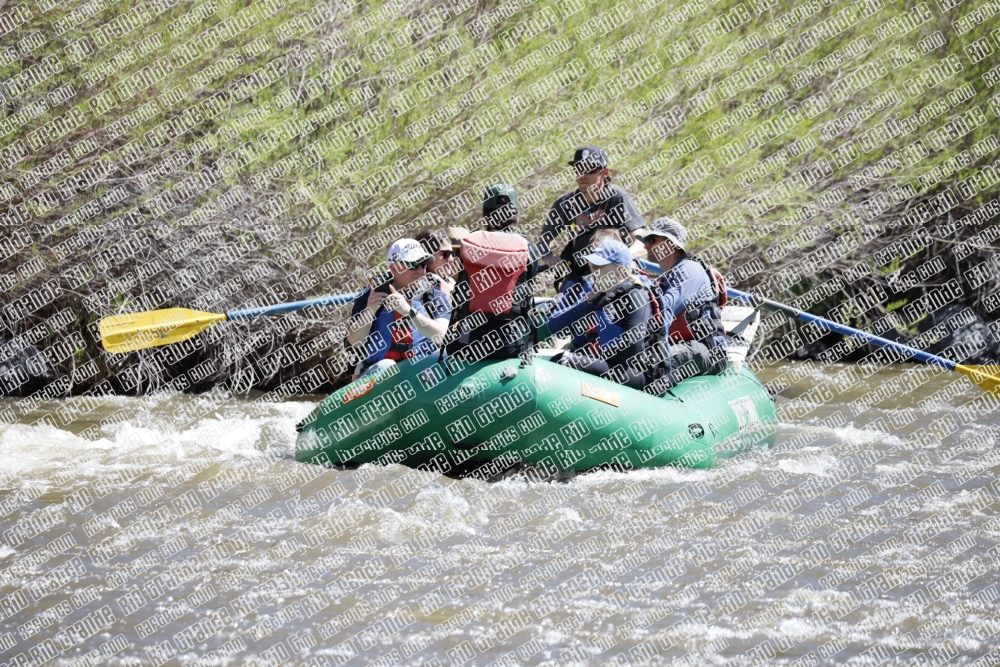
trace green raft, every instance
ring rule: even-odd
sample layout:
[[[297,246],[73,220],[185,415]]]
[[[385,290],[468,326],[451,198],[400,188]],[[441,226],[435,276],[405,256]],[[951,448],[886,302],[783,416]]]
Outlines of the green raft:
[[[434,355],[414,362],[405,362],[372,377],[359,380],[327,397],[299,427],[296,458],[303,462],[334,464],[393,463],[442,472],[456,471],[470,466],[498,473],[522,463],[556,472],[602,468],[627,469],[675,465],[707,469],[719,460],[754,447],[773,444],[778,426],[773,399],[753,373],[739,362],[731,363],[726,375],[694,377],[678,384],[665,398],[659,398],[583,372],[557,365],[540,355],[522,369],[518,360],[480,362],[449,371]]]

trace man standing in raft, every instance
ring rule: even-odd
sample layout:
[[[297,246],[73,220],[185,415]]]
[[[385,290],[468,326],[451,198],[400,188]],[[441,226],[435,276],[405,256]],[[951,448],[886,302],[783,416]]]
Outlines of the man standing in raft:
[[[564,293],[583,282],[583,278],[591,272],[584,257],[590,250],[594,233],[601,228],[618,230],[621,239],[629,248],[632,257],[643,254],[643,246],[636,241],[635,232],[644,226],[644,222],[631,196],[620,187],[611,183],[607,154],[597,146],[586,146],[576,150],[573,159],[570,163],[576,175],[577,189],[560,196],[551,207],[542,231],[542,238],[546,247],[543,262],[551,266],[562,260],[570,263],[570,271],[559,291]],[[567,232],[571,237],[557,259],[550,253],[553,239]]]
[[[434,352],[447,330],[451,315],[451,305],[446,295],[424,278],[431,256],[416,240],[405,238],[393,243],[388,252],[389,280],[366,287],[355,301],[347,328],[346,342],[364,356],[357,368],[352,380],[389,367],[400,360]]]
[[[664,273],[654,282],[653,291],[660,301],[663,320],[658,342],[646,352],[650,363],[648,392],[660,395],[683,379],[697,375],[717,375],[725,370],[728,362],[725,345],[725,332],[721,317],[721,308],[726,304],[726,289],[722,276],[699,259],[688,255],[685,249],[687,232],[680,223],[668,217],[655,219],[650,228],[638,231],[637,236],[646,248],[649,258],[657,263]]]
[[[484,229],[468,235],[462,241],[460,252],[462,267],[453,297],[456,309],[447,347],[448,354],[471,361],[483,359],[510,359],[525,353],[531,344],[528,317],[533,291],[532,280],[537,272],[534,250],[523,235],[514,229],[520,217],[516,191],[512,185],[498,183],[490,186],[485,190],[483,205]]]

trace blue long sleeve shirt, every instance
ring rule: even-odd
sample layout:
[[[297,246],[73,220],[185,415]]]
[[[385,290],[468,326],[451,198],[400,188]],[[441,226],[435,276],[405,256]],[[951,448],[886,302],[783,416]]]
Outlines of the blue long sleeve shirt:
[[[685,257],[657,279],[654,284],[658,290],[666,328],[678,316],[685,311],[689,304],[697,304],[714,299],[712,280],[703,267],[696,262]]]
[[[711,349],[721,348],[725,346],[725,332],[715,306],[717,300],[713,283],[714,279],[701,264],[688,258],[684,258],[654,282],[654,292],[659,298],[663,315],[664,339],[669,347],[670,341],[670,328],[675,319],[683,314],[687,327],[695,338]]]

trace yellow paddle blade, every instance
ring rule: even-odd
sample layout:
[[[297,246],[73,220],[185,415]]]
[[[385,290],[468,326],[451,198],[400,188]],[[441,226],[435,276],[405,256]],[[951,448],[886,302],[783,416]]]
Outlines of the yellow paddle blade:
[[[955,370],[965,375],[978,385],[984,389],[1000,396],[1000,366],[969,366],[956,364]]]
[[[227,319],[226,315],[198,311],[182,308],[173,308],[153,311],[110,316],[102,319],[99,326],[102,344],[105,350],[114,353],[124,353],[146,348],[165,345],[189,339],[215,323]]]

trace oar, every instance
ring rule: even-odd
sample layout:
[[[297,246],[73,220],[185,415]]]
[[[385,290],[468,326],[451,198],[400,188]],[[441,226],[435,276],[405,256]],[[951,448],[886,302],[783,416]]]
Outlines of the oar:
[[[359,296],[361,292],[353,292],[282,304],[230,311],[224,314],[202,312],[184,308],[173,308],[110,316],[102,319],[99,326],[102,345],[107,352],[122,353],[180,342],[194,336],[220,321],[244,319],[281,314],[306,308],[339,305],[351,302]],[[541,272],[555,267],[544,267]]]
[[[312,307],[339,305],[353,301],[361,293],[337,294],[302,301],[231,311],[224,314],[202,312],[184,308],[174,308],[110,316],[102,319],[99,326],[102,344],[105,350],[114,353],[124,353],[156,346],[166,345],[189,339],[217,322],[228,320],[240,320],[285,313]]]
[[[856,338],[879,347],[890,349],[923,362],[963,374],[982,388],[1000,396],[1000,368],[993,366],[965,365],[914,348],[898,342],[889,340],[803,311],[794,307],[731,288],[727,288],[728,296],[777,312],[806,323],[812,323],[826,330]],[[652,273],[662,274],[660,267],[654,263],[643,260],[636,260],[640,267]]]
[[[794,307],[727,287],[727,292],[730,297],[736,298],[765,308],[836,333],[857,338],[866,343],[891,350],[926,363],[963,374],[982,388],[1000,396],[1000,375],[996,366],[963,365],[942,357],[931,354],[898,342],[889,340],[803,311]]]

